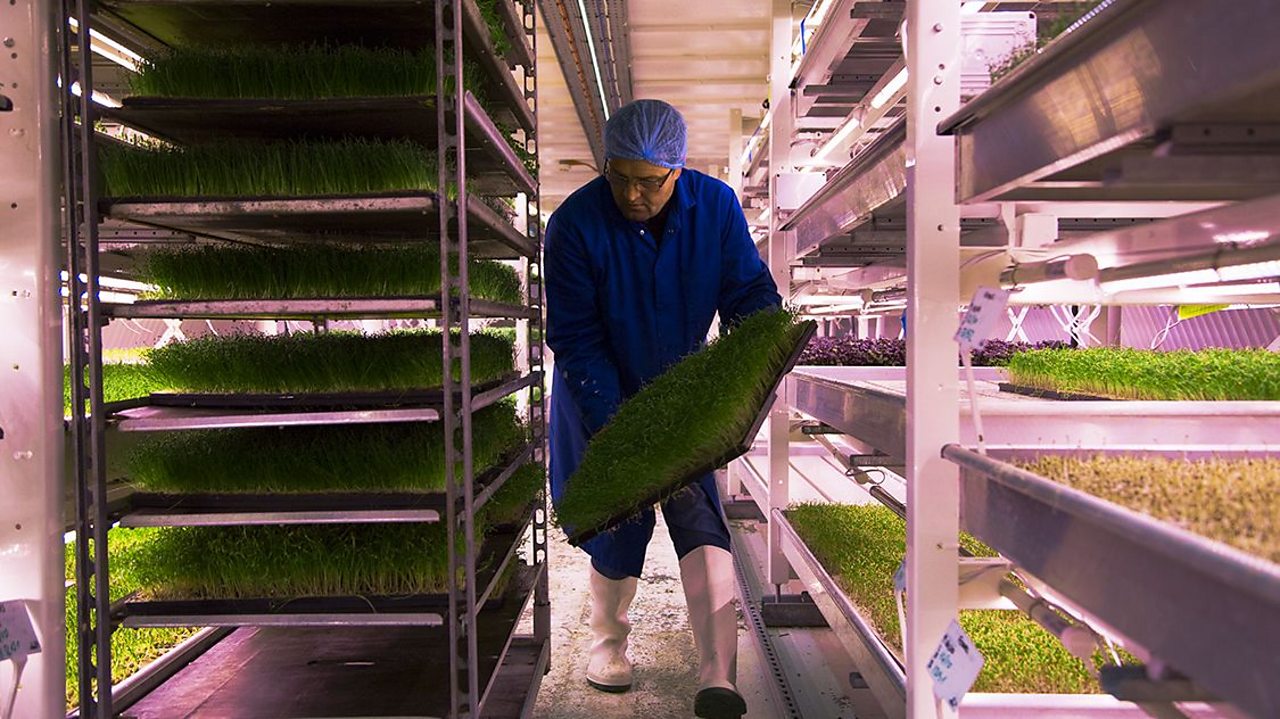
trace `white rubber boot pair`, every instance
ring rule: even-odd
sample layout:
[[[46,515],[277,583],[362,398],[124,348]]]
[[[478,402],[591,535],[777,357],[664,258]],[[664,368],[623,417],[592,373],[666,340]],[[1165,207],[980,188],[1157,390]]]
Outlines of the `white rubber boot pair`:
[[[746,703],[736,689],[737,629],[737,615],[734,603],[735,591],[735,572],[731,552],[714,546],[702,546],[688,553],[679,563],[692,629],[700,660],[699,686],[694,705],[695,716],[704,719],[740,719],[746,712]]]
[[[627,613],[637,591],[638,578],[628,577],[621,580],[611,580],[592,568],[590,574],[590,591],[592,606],[590,625],[593,635],[593,642],[590,650],[587,672],[587,681],[593,688],[610,693],[624,692],[631,688],[633,671],[627,652],[630,625]]]

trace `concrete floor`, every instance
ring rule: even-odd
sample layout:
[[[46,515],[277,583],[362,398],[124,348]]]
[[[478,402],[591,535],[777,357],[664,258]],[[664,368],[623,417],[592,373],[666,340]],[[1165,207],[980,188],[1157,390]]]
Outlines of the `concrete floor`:
[[[689,625],[676,557],[659,511],[658,525],[648,551],[645,570],[631,612],[630,655],[635,666],[635,683],[629,693],[610,694],[591,689],[584,679],[590,641],[588,580],[590,565],[587,554],[566,544],[562,532],[551,529],[550,564],[550,591],[552,598],[552,644],[550,673],[544,678],[534,711],[534,719],[610,719],[633,716],[660,719],[692,716],[692,704],[697,685],[697,657]],[[782,715],[774,709],[760,658],[740,620],[738,686],[749,707],[748,719],[765,719]]]

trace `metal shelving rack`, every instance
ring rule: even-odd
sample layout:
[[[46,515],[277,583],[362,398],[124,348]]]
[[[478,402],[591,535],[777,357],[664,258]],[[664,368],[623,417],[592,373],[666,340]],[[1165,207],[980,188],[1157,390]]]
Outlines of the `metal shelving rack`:
[[[966,258],[1005,253],[981,279],[1019,289],[1011,304],[1105,304],[1115,312],[1113,341],[1119,341],[1120,305],[1277,302],[1274,279],[1247,286],[1222,274],[1194,288],[1107,289],[1114,281],[1240,266],[1280,266],[1274,136],[1279,58],[1265,38],[1280,30],[1280,16],[1263,0],[1223,6],[1205,1],[1109,0],[1061,38],[974,99],[960,103],[961,29],[972,10],[1026,10],[1027,3],[911,0],[905,3],[835,2],[795,73],[782,81],[775,39],[773,101],[767,167],[773,177],[810,161],[784,149],[807,141],[804,112],[846,89],[855,100],[847,117],[865,119],[869,98],[900,68],[906,68],[906,112],[875,117],[878,134],[818,148],[834,159],[849,146],[850,162],[830,161],[825,185],[798,205],[771,180],[769,263],[794,293],[809,291],[810,268],[841,271],[844,292],[905,286],[908,368],[798,368],[787,381],[787,405],[851,439],[851,447],[830,446],[842,463],[878,461],[903,473],[904,485],[877,498],[908,516],[906,656],[894,657],[795,532],[782,512],[790,494],[786,435],[771,432],[767,473],[743,460],[731,469],[730,486],[745,486],[769,522],[770,582],[780,586],[794,570],[889,716],[933,717],[936,710],[925,665],[948,619],[972,601],[957,584],[956,532],[962,527],[1000,551],[1039,592],[1095,627],[1189,676],[1109,683],[1113,697],[1069,703],[1046,694],[1044,707],[1069,712],[1182,717],[1178,702],[1225,702],[1238,713],[1261,717],[1280,713],[1275,678],[1280,667],[1265,651],[1280,632],[1280,567],[1019,470],[1010,461],[1046,453],[1127,452],[1190,458],[1276,455],[1276,402],[1068,402],[1013,396],[997,391],[999,371],[979,370],[977,389],[989,457],[965,448],[977,444],[966,393],[954,363],[952,333],[976,270]],[[915,51],[877,77],[839,76],[870,22],[906,19],[904,43]],[[1010,281],[999,272],[1012,264],[1088,252],[1102,267],[1097,280]],[[964,703],[966,717],[1001,708],[1001,695],[982,695]],[[1169,630],[1208,612],[1215,620],[1188,632]],[[744,169],[750,186],[765,162],[758,151]],[[1017,704],[1030,713],[1037,697]]]
[[[426,5],[412,0],[249,2],[141,0],[66,0],[58,12],[62,78],[77,78],[83,93],[63,92],[67,245],[73,378],[88,371],[88,383],[73,383],[77,557],[82,716],[110,717],[128,707],[131,716],[160,716],[183,706],[174,687],[181,661],[115,697],[110,676],[110,636],[114,626],[364,627],[381,632],[389,656],[414,657],[403,676],[413,700],[394,709],[455,717],[521,716],[535,695],[549,658],[546,493],[540,493],[523,526],[482,542],[472,522],[476,512],[524,463],[545,464],[545,411],[542,387],[542,292],[537,178],[520,163],[495,123],[523,130],[525,150],[536,152],[536,77],[533,3],[502,0],[497,4],[511,50],[500,58],[474,0],[442,0]],[[444,335],[445,382],[440,391],[394,408],[385,403],[350,409],[352,397],[309,398],[332,409],[279,404],[269,409],[192,409],[158,405],[114,406],[102,402],[102,326],[112,317],[251,319],[437,318]],[[449,591],[424,597],[230,602],[128,602],[116,608],[108,602],[107,530],[117,518],[123,526],[184,526],[335,523],[442,522],[448,527]],[[315,424],[330,426],[386,421],[440,422],[446,437],[446,489],[438,495],[345,496],[135,496],[125,507],[105,502],[108,433]],[[114,227],[171,230],[170,240],[303,241],[320,229],[355,239],[440,242],[442,292],[431,298],[105,303],[98,299],[103,222]],[[439,186],[460,188],[455,202],[425,192],[338,198],[271,198],[132,201],[100,197],[96,179],[97,119],[130,124],[179,144],[219,135],[257,138],[336,137],[353,133],[414,139],[438,148]],[[144,54],[190,38],[227,42],[362,41],[377,38],[406,47],[435,49],[438,87],[457,90],[437,97],[307,101],[126,101],[120,109],[95,106],[90,30],[98,26],[135,41]],[[202,641],[184,659],[182,683],[242,713],[290,677],[271,675],[223,690],[200,682],[232,650],[272,657],[272,647],[306,639],[270,641],[241,629],[218,642]],[[479,477],[472,465],[472,413],[505,397],[528,391],[530,443]],[[472,317],[514,318],[526,329],[524,374],[481,387],[472,387],[468,327]],[[527,292],[522,307],[470,299],[466,273],[468,255],[520,259]],[[519,230],[470,193],[524,194],[526,214]],[[499,99],[492,115],[462,85],[464,51],[481,66],[487,96]],[[515,574],[512,597],[499,603],[493,594],[498,579],[520,556],[521,537],[532,534],[527,565]],[[368,706],[308,705],[280,703],[283,712],[368,711]],[[532,600],[534,635],[516,636],[515,623]],[[316,685],[352,691],[361,683],[320,673]],[[66,30],[70,17],[80,20],[76,36]],[[481,556],[491,559],[485,572],[476,571]],[[423,684],[423,670],[441,679]]]

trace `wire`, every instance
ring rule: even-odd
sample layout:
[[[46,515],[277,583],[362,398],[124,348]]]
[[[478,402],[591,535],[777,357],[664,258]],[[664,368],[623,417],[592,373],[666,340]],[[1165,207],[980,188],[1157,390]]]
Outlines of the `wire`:
[[[987,455],[981,415],[978,407],[979,401],[971,358],[972,349],[966,347],[961,354],[961,358],[965,371],[966,381],[968,389],[970,409],[976,434],[978,451],[983,457]]]
[[[1161,347],[1167,339],[1171,330],[1178,325],[1181,321],[1178,315],[1178,310],[1177,306],[1171,306],[1164,327],[1154,335],[1150,345],[1150,350],[1155,350]]]

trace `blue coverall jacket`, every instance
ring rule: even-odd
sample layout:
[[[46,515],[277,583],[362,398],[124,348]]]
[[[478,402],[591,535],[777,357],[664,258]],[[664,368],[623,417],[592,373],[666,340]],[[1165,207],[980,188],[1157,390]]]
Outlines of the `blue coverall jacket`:
[[[559,499],[590,438],[608,421],[621,402],[677,361],[702,346],[717,311],[725,324],[781,301],[775,284],[751,239],[740,204],[727,184],[694,170],[683,169],[669,203],[664,236],[657,242],[643,223],[626,220],[616,205],[605,177],[598,178],[574,192],[551,217],[547,225],[544,256],[547,309],[547,341],[556,359],[550,405],[550,477],[553,502]],[[597,564],[638,577],[654,521],[651,508],[646,522],[628,523],[583,544]],[[722,526],[714,481],[709,474],[700,484],[715,507],[706,515]]]

